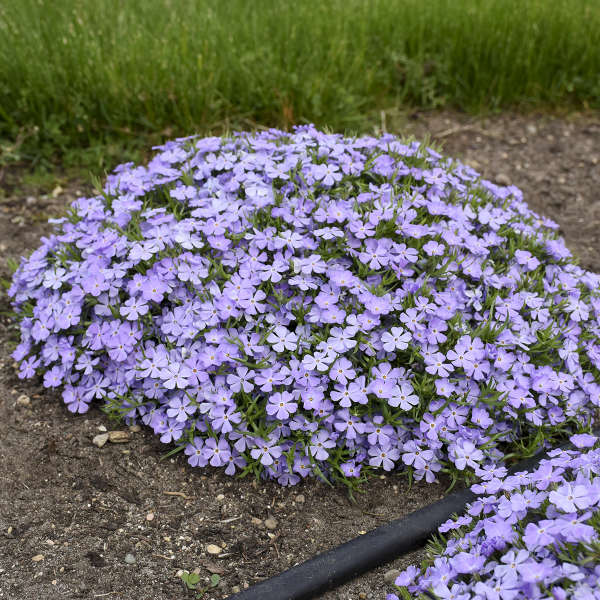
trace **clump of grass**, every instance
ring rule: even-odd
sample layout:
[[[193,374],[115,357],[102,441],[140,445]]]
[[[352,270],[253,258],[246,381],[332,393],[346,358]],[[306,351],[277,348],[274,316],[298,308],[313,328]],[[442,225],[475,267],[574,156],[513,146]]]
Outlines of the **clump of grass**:
[[[284,127],[294,123],[312,122],[338,129],[358,131],[371,111],[402,104],[429,107],[450,105],[472,111],[511,106],[600,105],[600,10],[595,0],[498,0],[490,3],[483,0],[344,0],[287,2],[283,0],[260,2],[205,0],[189,3],[166,0],[99,0],[93,3],[80,0],[21,0],[0,6],[0,135],[14,136],[18,130],[35,131],[35,148],[48,154],[56,149],[86,146],[104,138],[133,136],[139,131],[179,134],[224,129],[256,123]]]

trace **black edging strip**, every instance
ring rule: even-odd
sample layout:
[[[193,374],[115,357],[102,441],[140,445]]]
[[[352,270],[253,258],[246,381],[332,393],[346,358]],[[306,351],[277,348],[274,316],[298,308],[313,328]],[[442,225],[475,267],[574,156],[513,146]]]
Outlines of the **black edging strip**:
[[[307,600],[350,580],[361,574],[422,546],[452,514],[459,513],[463,510],[466,504],[475,500],[478,496],[468,489],[461,489],[436,502],[414,512],[403,518],[395,520],[314,557],[275,576],[229,597],[228,600]],[[542,459],[547,458],[547,453],[540,453],[518,463],[509,469],[509,474],[533,469]],[[571,448],[572,444],[568,443],[559,447],[563,449]],[[592,433],[600,437],[600,429]]]

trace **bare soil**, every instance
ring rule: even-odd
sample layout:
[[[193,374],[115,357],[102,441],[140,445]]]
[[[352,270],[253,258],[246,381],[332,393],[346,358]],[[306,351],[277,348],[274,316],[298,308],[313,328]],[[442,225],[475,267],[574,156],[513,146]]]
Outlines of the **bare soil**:
[[[71,416],[57,395],[44,390],[39,382],[23,382],[16,377],[9,343],[16,339],[16,330],[6,317],[0,317],[0,580],[0,599],[36,600],[92,598],[158,600],[195,598],[195,592],[186,590],[176,572],[196,569],[201,577],[200,587],[208,587],[211,574],[219,574],[220,583],[197,598],[220,599],[389,521],[441,498],[445,485],[416,484],[410,490],[404,477],[395,473],[373,480],[353,502],[343,488],[332,488],[313,480],[292,488],[228,477],[218,471],[190,468],[181,454],[162,461],[165,448],[149,431],[129,431],[129,441],[97,448],[91,440],[102,431],[127,430],[96,409],[83,416]],[[442,142],[445,153],[463,159],[490,179],[503,184],[513,183],[521,188],[532,209],[557,221],[568,244],[585,268],[600,271],[600,115],[550,116],[505,114],[482,119],[446,112],[412,114],[397,124],[392,131]],[[36,248],[39,238],[50,231],[46,218],[57,215],[77,196],[91,192],[84,183],[57,175],[56,183],[43,190],[22,185],[13,175],[0,182],[0,255],[14,259]],[[385,572],[421,558],[419,552],[379,568],[321,597],[328,600],[384,598],[390,587],[382,580]],[[209,543],[222,547],[219,556],[207,553]],[[0,276],[8,277],[8,267],[0,260]],[[7,296],[0,296],[0,313],[8,304]]]

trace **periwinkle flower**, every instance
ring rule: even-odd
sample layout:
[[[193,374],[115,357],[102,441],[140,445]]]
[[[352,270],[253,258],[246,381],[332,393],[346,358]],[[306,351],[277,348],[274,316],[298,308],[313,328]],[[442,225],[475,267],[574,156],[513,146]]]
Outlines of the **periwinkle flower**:
[[[500,187],[481,179],[475,171],[417,143],[404,144],[392,136],[349,138],[302,126],[289,133],[273,130],[215,138],[182,138],[162,145],[147,166],[121,165],[107,178],[102,195],[75,200],[67,218],[56,221],[56,231],[16,270],[9,293],[20,323],[21,339],[13,355],[22,378],[41,376],[44,387],[61,389],[69,410],[82,413],[98,399],[108,412],[149,425],[164,443],[177,443],[194,466],[216,465],[232,474],[247,467],[286,486],[312,475],[351,482],[378,469],[404,469],[431,483],[441,471],[455,477],[481,476],[506,453],[518,454],[539,434],[557,439],[590,424],[600,403],[600,277],[579,267],[557,234],[557,224],[530,211],[517,187]],[[539,486],[553,487],[553,475],[540,474]],[[568,496],[555,509],[570,515]],[[497,485],[492,475],[481,489],[492,491]],[[583,448],[589,441],[584,437],[573,438]]]
[[[477,485],[471,489],[482,496],[466,508],[466,514],[451,519],[438,528],[442,538],[434,551],[430,552],[421,569],[411,566],[397,578],[396,585],[414,597],[442,599],[449,598],[481,599],[552,598],[562,600],[568,598],[596,598],[600,571],[596,548],[600,530],[600,507],[598,501],[596,473],[589,471],[586,465],[597,460],[600,446],[600,440],[589,434],[580,434],[583,447],[575,451],[558,450],[551,452],[534,473],[523,472],[507,478],[506,471],[497,473],[500,486],[489,496]],[[564,497],[574,510],[566,515],[562,510]],[[558,492],[557,506],[548,503],[549,498]],[[453,537],[443,538],[446,532],[453,532]],[[546,474],[551,474],[549,484]],[[552,596],[546,596],[551,588]]]

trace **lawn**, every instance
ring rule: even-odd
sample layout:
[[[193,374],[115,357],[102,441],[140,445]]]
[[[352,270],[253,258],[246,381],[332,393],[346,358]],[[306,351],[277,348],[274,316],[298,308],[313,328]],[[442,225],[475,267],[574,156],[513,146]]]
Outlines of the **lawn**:
[[[263,126],[285,127],[308,122],[338,130],[362,131],[383,112],[394,112],[400,107],[453,107],[473,112],[507,109],[600,107],[600,9],[597,0],[494,0],[430,0],[344,0],[287,2],[280,0],[254,2],[202,0],[182,3],[165,0],[102,0],[92,3],[79,0],[23,0],[0,5],[0,137],[25,140],[26,155],[48,159],[110,139],[131,144],[142,133],[181,134]]]

